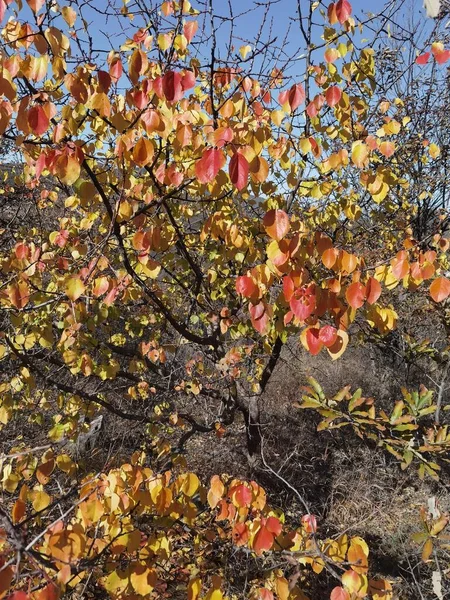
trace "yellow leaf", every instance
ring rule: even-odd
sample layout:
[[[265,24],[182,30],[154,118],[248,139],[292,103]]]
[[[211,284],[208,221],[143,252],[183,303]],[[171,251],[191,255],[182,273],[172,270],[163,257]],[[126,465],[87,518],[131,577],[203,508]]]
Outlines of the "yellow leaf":
[[[72,460],[69,455],[65,454],[62,454],[57,457],[56,462],[57,465],[59,469],[65,473],[70,474],[76,469],[76,465]]]
[[[440,149],[436,144],[432,143],[431,145],[430,143],[429,150],[430,156],[434,159],[440,156],[441,151]]]
[[[202,585],[201,583],[201,579],[198,577],[195,578],[190,580],[188,586],[188,600],[197,600],[198,597],[200,593]]]
[[[146,596],[150,594],[154,588],[157,580],[156,572],[152,569],[149,569],[144,565],[139,564],[134,567],[130,577],[131,583],[133,588],[138,594],[142,596]]]
[[[431,555],[433,551],[433,542],[431,538],[429,538],[425,543],[422,552],[422,560],[425,562],[429,560]]]
[[[363,167],[367,166],[368,162],[369,153],[369,149],[367,145],[361,141],[355,141],[352,146],[352,160],[355,165],[359,168],[363,168]]]
[[[70,300],[75,301],[82,295],[85,290],[85,285],[78,276],[72,276],[67,280],[65,290],[66,294]]]
[[[345,351],[347,347],[349,341],[349,337],[347,333],[342,330],[338,330],[337,335],[339,336],[333,346],[329,348],[327,346],[327,350],[333,360],[337,360]]]
[[[245,45],[240,48],[239,52],[243,60],[245,60],[246,57],[251,50],[251,46],[249,45]]]
[[[76,182],[80,175],[81,167],[79,163],[74,156],[66,155],[62,155],[56,162],[55,169],[55,173],[61,180],[61,181],[67,185],[71,185]]]
[[[61,13],[64,19],[69,26],[69,27],[73,27],[75,23],[77,17],[77,13],[76,12],[72,7],[69,6],[65,6],[61,9]]]
[[[48,507],[51,502],[51,498],[46,492],[42,491],[36,491],[34,494],[33,502],[32,502],[34,510],[38,512],[43,510]]]
[[[362,598],[366,596],[368,588],[368,581],[366,576],[361,574],[356,573],[354,570],[351,569],[344,572],[342,576],[342,583],[345,589],[356,596]]]
[[[193,473],[187,473],[180,476],[179,481],[181,484],[180,488],[182,492],[186,495],[190,497],[194,496],[200,486],[200,482],[197,476]]]

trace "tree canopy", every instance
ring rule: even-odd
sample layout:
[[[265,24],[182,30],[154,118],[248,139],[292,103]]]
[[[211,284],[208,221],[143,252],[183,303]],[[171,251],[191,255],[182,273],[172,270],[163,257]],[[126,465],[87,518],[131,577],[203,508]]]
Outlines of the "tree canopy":
[[[0,427],[5,440],[1,464],[0,547],[0,598],[46,600],[61,597],[109,597],[119,600],[167,597],[213,600],[244,597],[291,600],[308,598],[308,572],[324,579],[324,597],[339,600],[396,598],[391,582],[370,570],[369,546],[361,537],[344,531],[332,536],[323,531],[299,490],[292,490],[302,512],[291,517],[272,505],[259,481],[217,472],[207,484],[187,468],[184,452],[197,435],[223,437],[236,420],[243,420],[250,473],[264,457],[264,394],[284,349],[298,342],[310,355],[327,354],[331,362],[342,358],[351,340],[389,340],[401,322],[414,320],[413,305],[432,315],[444,330],[442,343],[405,336],[409,356],[435,362],[441,378],[436,385],[405,391],[389,412],[350,387],[329,395],[313,377],[297,395],[296,408],[320,414],[319,431],[346,428],[393,456],[402,468],[436,480],[446,466],[450,441],[444,392],[449,364],[447,299],[450,295],[448,219],[448,66],[450,47],[441,19],[421,27],[401,20],[394,0],[358,21],[348,0],[292,3],[292,27],[286,35],[299,38],[295,55],[289,55],[266,16],[272,3],[267,1],[255,39],[238,42],[233,29],[243,17],[232,0],[226,9],[211,2],[125,0],[117,3],[0,0],[1,35],[0,130],[5,146],[0,223],[0,365]],[[93,468],[82,457],[102,419],[140,425],[142,439],[129,441],[129,453]],[[422,560],[432,561],[438,548],[448,548],[447,516],[422,512]],[[92,19],[98,11],[112,27],[108,48],[98,41]],[[34,431],[44,431],[46,442],[33,448]],[[253,556],[253,572],[245,574],[240,562]]]

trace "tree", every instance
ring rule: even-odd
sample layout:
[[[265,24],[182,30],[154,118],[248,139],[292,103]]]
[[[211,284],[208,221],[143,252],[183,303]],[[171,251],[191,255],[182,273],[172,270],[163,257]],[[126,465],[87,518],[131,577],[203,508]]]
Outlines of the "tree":
[[[287,341],[298,335],[309,353],[327,352],[336,361],[345,351],[353,328],[384,336],[396,327],[393,291],[401,282],[407,295],[420,295],[433,311],[449,297],[447,242],[438,223],[425,247],[411,229],[417,210],[409,195],[405,137],[423,136],[421,162],[433,165],[441,150],[427,131],[411,130],[408,104],[378,84],[376,64],[382,53],[373,41],[360,45],[350,2],[310,3],[306,12],[300,1],[296,17],[304,49],[304,73],[292,72],[281,42],[265,36],[264,26],[254,41],[224,54],[217,27],[228,22],[232,36],[237,17],[215,14],[212,3],[129,1],[119,8],[108,2],[108,18],[128,23],[120,40],[108,52],[97,48],[88,19],[96,3],[73,2],[68,6],[29,0],[26,8],[10,0],[0,0],[0,18],[4,19],[0,135],[17,147],[23,159],[15,183],[25,185],[35,219],[11,221],[1,249],[3,286],[0,292],[3,327],[0,355],[4,369],[0,418],[6,436],[19,422],[48,431],[48,444],[31,449],[25,441],[11,445],[3,459],[2,486],[8,500],[1,512],[3,532],[0,594],[45,599],[63,594],[89,593],[121,598],[183,594],[214,599],[250,592],[254,597],[302,598],[303,566],[309,565],[314,573],[326,572],[333,580],[331,598],[391,598],[391,583],[368,576],[368,545],[358,536],[319,537],[315,519],[297,491],[305,513],[293,525],[268,504],[260,484],[215,474],[207,488],[183,465],[182,452],[193,435],[212,432],[220,437],[239,416],[244,419],[250,467],[261,457],[263,394]],[[142,426],[146,437],[124,463],[83,473],[83,460],[67,451],[100,413]],[[388,434],[401,440],[393,453],[407,465],[419,460],[423,474],[437,475],[433,457],[442,455],[449,440],[446,428],[436,421],[435,439],[411,452],[411,432],[420,437],[419,417],[438,411],[426,390],[395,408],[383,444],[390,451],[394,445]],[[350,413],[365,400],[346,391],[330,401],[314,381],[302,406],[317,409],[331,429],[339,418],[362,435],[385,429],[385,414],[377,417],[370,405],[349,418],[333,407],[347,399]],[[257,558],[250,589],[234,581],[225,563],[251,552]],[[375,40],[390,19],[391,2],[377,18],[366,17]],[[437,70],[450,58],[444,43],[435,40],[429,58]],[[434,536],[443,531],[448,521],[442,518]]]

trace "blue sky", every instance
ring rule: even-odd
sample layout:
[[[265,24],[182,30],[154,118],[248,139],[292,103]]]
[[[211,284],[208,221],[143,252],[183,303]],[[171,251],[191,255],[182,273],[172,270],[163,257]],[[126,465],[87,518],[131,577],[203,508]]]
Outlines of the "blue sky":
[[[297,56],[295,51],[303,46],[298,24],[293,20],[297,18],[297,0],[273,0],[267,19],[265,30],[262,39],[266,41],[275,37],[277,38],[276,44],[282,46],[286,57]],[[236,26],[234,32],[236,53],[245,40],[253,40],[257,34],[265,11],[264,6],[260,6],[255,10],[251,11],[255,6],[254,0],[230,0],[234,15],[241,15],[235,20]],[[117,18],[111,18],[107,21],[97,12],[92,11],[89,15],[88,21],[92,18],[90,30],[94,32],[94,42],[101,49],[111,48],[111,42],[115,46],[123,42],[123,37],[117,35],[121,28]],[[350,0],[356,17],[362,17],[363,12],[379,12],[384,4],[384,0]],[[229,45],[229,24],[218,19],[214,22],[218,28],[218,43],[223,49]],[[399,6],[408,6],[413,1],[415,11],[425,19],[422,0],[396,0]],[[225,16],[229,16],[228,0],[213,0],[214,11]],[[310,0],[301,0],[303,10],[308,10]],[[317,9],[314,19],[318,23],[324,23]],[[104,5],[102,0],[94,0],[93,4],[99,9]],[[319,37],[321,30],[317,29],[315,36],[316,43],[320,43]],[[122,17],[121,21],[124,26],[129,26],[129,20]],[[296,65],[291,64],[290,72],[297,71]],[[198,7],[198,1],[190,0],[193,6]],[[324,0],[323,4],[327,7],[331,0]],[[259,5],[267,4],[267,0],[260,0]],[[290,26],[290,30],[287,38],[286,36]]]

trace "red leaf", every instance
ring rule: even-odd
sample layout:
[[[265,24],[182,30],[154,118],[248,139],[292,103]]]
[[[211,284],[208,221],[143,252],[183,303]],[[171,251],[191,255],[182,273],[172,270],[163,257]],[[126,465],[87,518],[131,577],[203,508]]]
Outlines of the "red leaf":
[[[180,72],[169,71],[165,73],[162,79],[162,89],[165,97],[169,102],[181,100],[183,93],[182,78]]]
[[[230,161],[229,170],[230,178],[232,182],[239,191],[247,186],[249,171],[249,164],[246,157],[239,153],[235,153]]]
[[[287,97],[291,110],[294,111],[300,104],[304,102],[306,96],[304,88],[301,84],[296,84],[291,87],[288,93]]]
[[[251,503],[252,499],[252,491],[244,484],[239,484],[231,490],[233,499],[235,503],[240,507],[249,507]]]
[[[190,43],[198,29],[198,22],[196,21],[189,21],[184,24],[183,31],[185,37],[188,42],[189,43]]]
[[[9,600],[29,600],[30,597],[23,591],[15,591],[6,599]],[[1,15],[1,11],[0,13]]]
[[[290,228],[289,217],[286,212],[280,209],[272,209],[266,213],[263,220],[263,224],[266,231],[271,238],[279,241],[289,232]]]
[[[116,57],[111,62],[109,69],[109,74],[113,82],[117,82],[120,78],[122,76],[123,70],[123,66],[120,58]]]
[[[441,302],[445,300],[450,294],[450,280],[444,277],[440,277],[435,279],[430,286],[429,291],[432,298],[435,302]]]
[[[306,340],[310,353],[314,356],[320,353],[323,347],[323,343],[319,338],[319,329],[310,327],[306,332]]]
[[[295,291],[295,287],[294,282],[290,276],[285,276],[283,279],[283,293],[286,301],[289,303]]]
[[[265,551],[270,550],[273,544],[274,540],[274,536],[263,524],[258,531],[253,541],[253,548],[258,555]]]
[[[364,286],[359,282],[354,282],[347,288],[346,293],[346,297],[347,301],[352,308],[357,309],[361,307],[365,301],[366,291]]]
[[[245,523],[236,523],[233,528],[232,533],[233,540],[236,546],[241,546],[245,545],[248,541],[249,537],[248,529]]]
[[[189,89],[190,89],[195,86],[196,80],[195,74],[191,71],[189,70],[185,70],[182,75],[181,85],[184,92],[185,91]]]
[[[37,596],[37,600],[58,600],[60,593],[60,591],[57,586],[54,583],[50,583],[46,586],[39,592]]]
[[[30,249],[29,248],[26,244],[22,243],[18,243],[15,247],[15,254],[18,259],[21,260],[28,257],[30,253]]]
[[[443,64],[450,59],[450,50],[445,50],[443,44],[440,42],[434,42],[431,47],[431,52],[435,59],[438,64]]]
[[[346,0],[338,0],[335,6],[336,14],[338,19],[341,24],[345,23],[348,20],[352,13],[352,8],[350,3]]]
[[[444,50],[441,52],[436,52],[435,55],[436,62],[438,62],[438,64],[443,64],[447,62],[450,58],[450,50]]]
[[[423,54],[418,56],[415,61],[416,64],[421,65],[425,65],[428,61],[430,57],[430,52],[427,52]]]
[[[319,336],[319,340],[327,347],[333,346],[337,339],[337,329],[329,325],[326,325],[320,329]]]
[[[330,600],[350,600],[350,597],[348,593],[344,588],[340,587],[335,587],[332,591],[330,596]]]
[[[313,312],[315,308],[316,304],[316,300],[315,295],[311,292],[309,288],[300,288],[295,291],[290,301],[290,307],[295,316],[301,321],[306,320]]]
[[[247,276],[239,276],[236,280],[236,291],[241,295],[249,299],[258,289],[255,283],[251,277]]]
[[[369,304],[373,304],[377,301],[380,296],[382,291],[381,285],[374,277],[370,277],[366,285],[366,291],[367,301]]]
[[[268,312],[268,308],[264,302],[261,302],[256,305],[250,304],[249,307],[249,311],[253,327],[263,336],[268,331],[270,323],[270,313]]]
[[[301,521],[304,528],[306,532],[311,533],[315,533],[317,530],[317,521],[315,516],[311,514],[306,514],[302,517]]]
[[[340,88],[337,86],[330,86],[332,87],[328,88],[325,94],[326,99],[327,103],[330,107],[333,107],[338,104],[342,96],[342,92]]]
[[[273,592],[268,589],[264,587],[263,588],[259,588],[258,593],[259,596],[261,600],[274,600],[274,597]]]
[[[280,535],[282,530],[282,525],[280,521],[275,517],[269,517],[266,522],[265,525],[268,530],[276,536]]]
[[[5,15],[6,10],[7,6],[5,0],[0,0],[0,22],[2,21]]]
[[[214,180],[222,166],[225,164],[225,158],[222,151],[215,148],[205,150],[202,157],[195,165],[195,172],[199,182],[205,184]]]
[[[35,135],[40,136],[48,130],[50,123],[50,121],[42,105],[35,105],[28,111],[28,123],[30,127]]]

